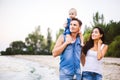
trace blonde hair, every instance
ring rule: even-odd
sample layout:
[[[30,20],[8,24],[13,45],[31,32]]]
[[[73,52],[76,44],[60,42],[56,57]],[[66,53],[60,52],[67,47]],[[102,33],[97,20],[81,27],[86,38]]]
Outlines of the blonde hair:
[[[77,16],[77,10],[74,8],[72,8],[68,11],[71,12],[71,11],[74,12]]]

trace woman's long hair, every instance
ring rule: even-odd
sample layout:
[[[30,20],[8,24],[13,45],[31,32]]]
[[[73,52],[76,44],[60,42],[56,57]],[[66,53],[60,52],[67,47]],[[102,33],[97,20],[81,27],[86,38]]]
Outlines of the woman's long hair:
[[[90,34],[90,36],[89,40],[88,40],[83,48],[83,52],[86,56],[88,50],[94,46],[94,42],[91,37],[91,36]],[[101,39],[104,44],[104,32],[100,27],[95,27],[93,28],[91,33],[92,35],[93,30],[96,28],[99,30],[100,34],[102,34],[103,36],[102,35]]]

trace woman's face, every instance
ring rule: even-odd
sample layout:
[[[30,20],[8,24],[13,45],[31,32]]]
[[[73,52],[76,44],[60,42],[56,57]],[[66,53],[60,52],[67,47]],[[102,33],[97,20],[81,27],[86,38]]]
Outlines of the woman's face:
[[[91,38],[94,40],[98,40],[101,39],[102,35],[102,33],[101,35],[98,28],[94,28],[92,32]]]

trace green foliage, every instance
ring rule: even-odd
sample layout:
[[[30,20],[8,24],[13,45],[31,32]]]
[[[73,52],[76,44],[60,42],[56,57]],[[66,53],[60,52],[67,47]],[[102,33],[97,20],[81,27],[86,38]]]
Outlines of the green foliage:
[[[50,28],[48,28],[47,33],[48,31],[47,38],[47,47],[48,53],[51,53],[51,50],[52,40]]]
[[[90,36],[91,30],[91,28],[86,26],[85,29],[84,36],[84,40],[85,44],[87,40],[88,41]]]
[[[65,29],[59,29],[58,33],[56,35],[56,41],[60,35],[63,34],[64,30]]]
[[[13,53],[13,49],[9,47],[9,48],[6,49],[6,53],[3,55],[12,55]],[[14,52],[14,54],[15,54],[15,53]]]
[[[9,45],[14,49],[21,49],[25,47],[25,43],[22,41],[14,41]]]
[[[1,51],[1,55],[12,55],[12,48],[6,48],[6,51]]]
[[[27,51],[32,53],[29,54],[40,54],[38,53],[46,48],[44,36],[43,36],[40,31],[40,27],[39,25],[36,29],[35,27],[35,31],[29,34],[28,37],[25,38],[26,45],[27,47]]]
[[[84,41],[85,43],[89,40],[90,34],[91,33],[85,33],[84,36]]]
[[[45,37],[40,33],[40,27],[39,25],[36,29],[35,27],[35,31],[29,34],[28,35],[25,39],[25,43],[21,41],[13,41],[7,49],[6,47],[6,51],[1,51],[1,54],[4,55],[8,55],[23,54],[38,55],[42,54],[43,55],[50,55],[51,53],[50,49],[51,51],[52,39],[50,30],[48,27],[48,33],[47,40],[43,38]]]
[[[84,42],[88,41],[91,33],[91,31],[93,27],[98,26],[104,29],[102,30],[106,30],[105,29],[104,17],[102,13],[100,16],[98,12],[97,11],[94,15],[93,13],[93,23],[91,24],[92,28],[86,26],[85,27],[84,38]]]
[[[118,36],[114,39],[114,41],[109,45],[108,54],[107,52],[106,56],[115,57],[120,57],[120,35]]]
[[[54,47],[55,43],[55,42],[52,41],[51,48],[51,53]]]
[[[105,33],[106,37],[106,42],[109,44],[113,42],[111,41],[113,41],[115,37],[120,35],[120,22],[116,22],[110,21],[111,22],[107,24],[106,27]]]
[[[20,54],[24,54],[23,48],[24,49],[26,47],[24,42],[20,41],[14,41],[9,45],[11,46],[5,49],[7,50],[3,52],[2,50],[2,55],[9,55]]]
[[[99,26],[100,25],[104,25],[104,18],[103,14],[100,15],[97,11],[94,15],[93,13],[93,22],[92,27]]]
[[[1,53],[0,51],[1,55],[7,55],[9,54],[5,54],[7,53],[5,51],[1,51]]]
[[[9,52],[11,49],[11,53],[14,54],[22,54],[23,49],[26,47],[24,42],[20,41],[15,41],[11,43],[10,46],[12,48],[7,48],[6,52]]]

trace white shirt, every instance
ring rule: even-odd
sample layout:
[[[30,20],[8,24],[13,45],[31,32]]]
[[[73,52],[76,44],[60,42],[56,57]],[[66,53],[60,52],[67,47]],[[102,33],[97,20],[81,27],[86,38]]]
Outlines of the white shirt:
[[[86,61],[84,67],[83,66],[83,71],[87,71],[94,72],[101,74],[102,74],[102,59],[100,60],[97,59],[97,51],[89,50],[88,51],[86,57]],[[102,44],[101,49],[103,48],[104,44]]]

